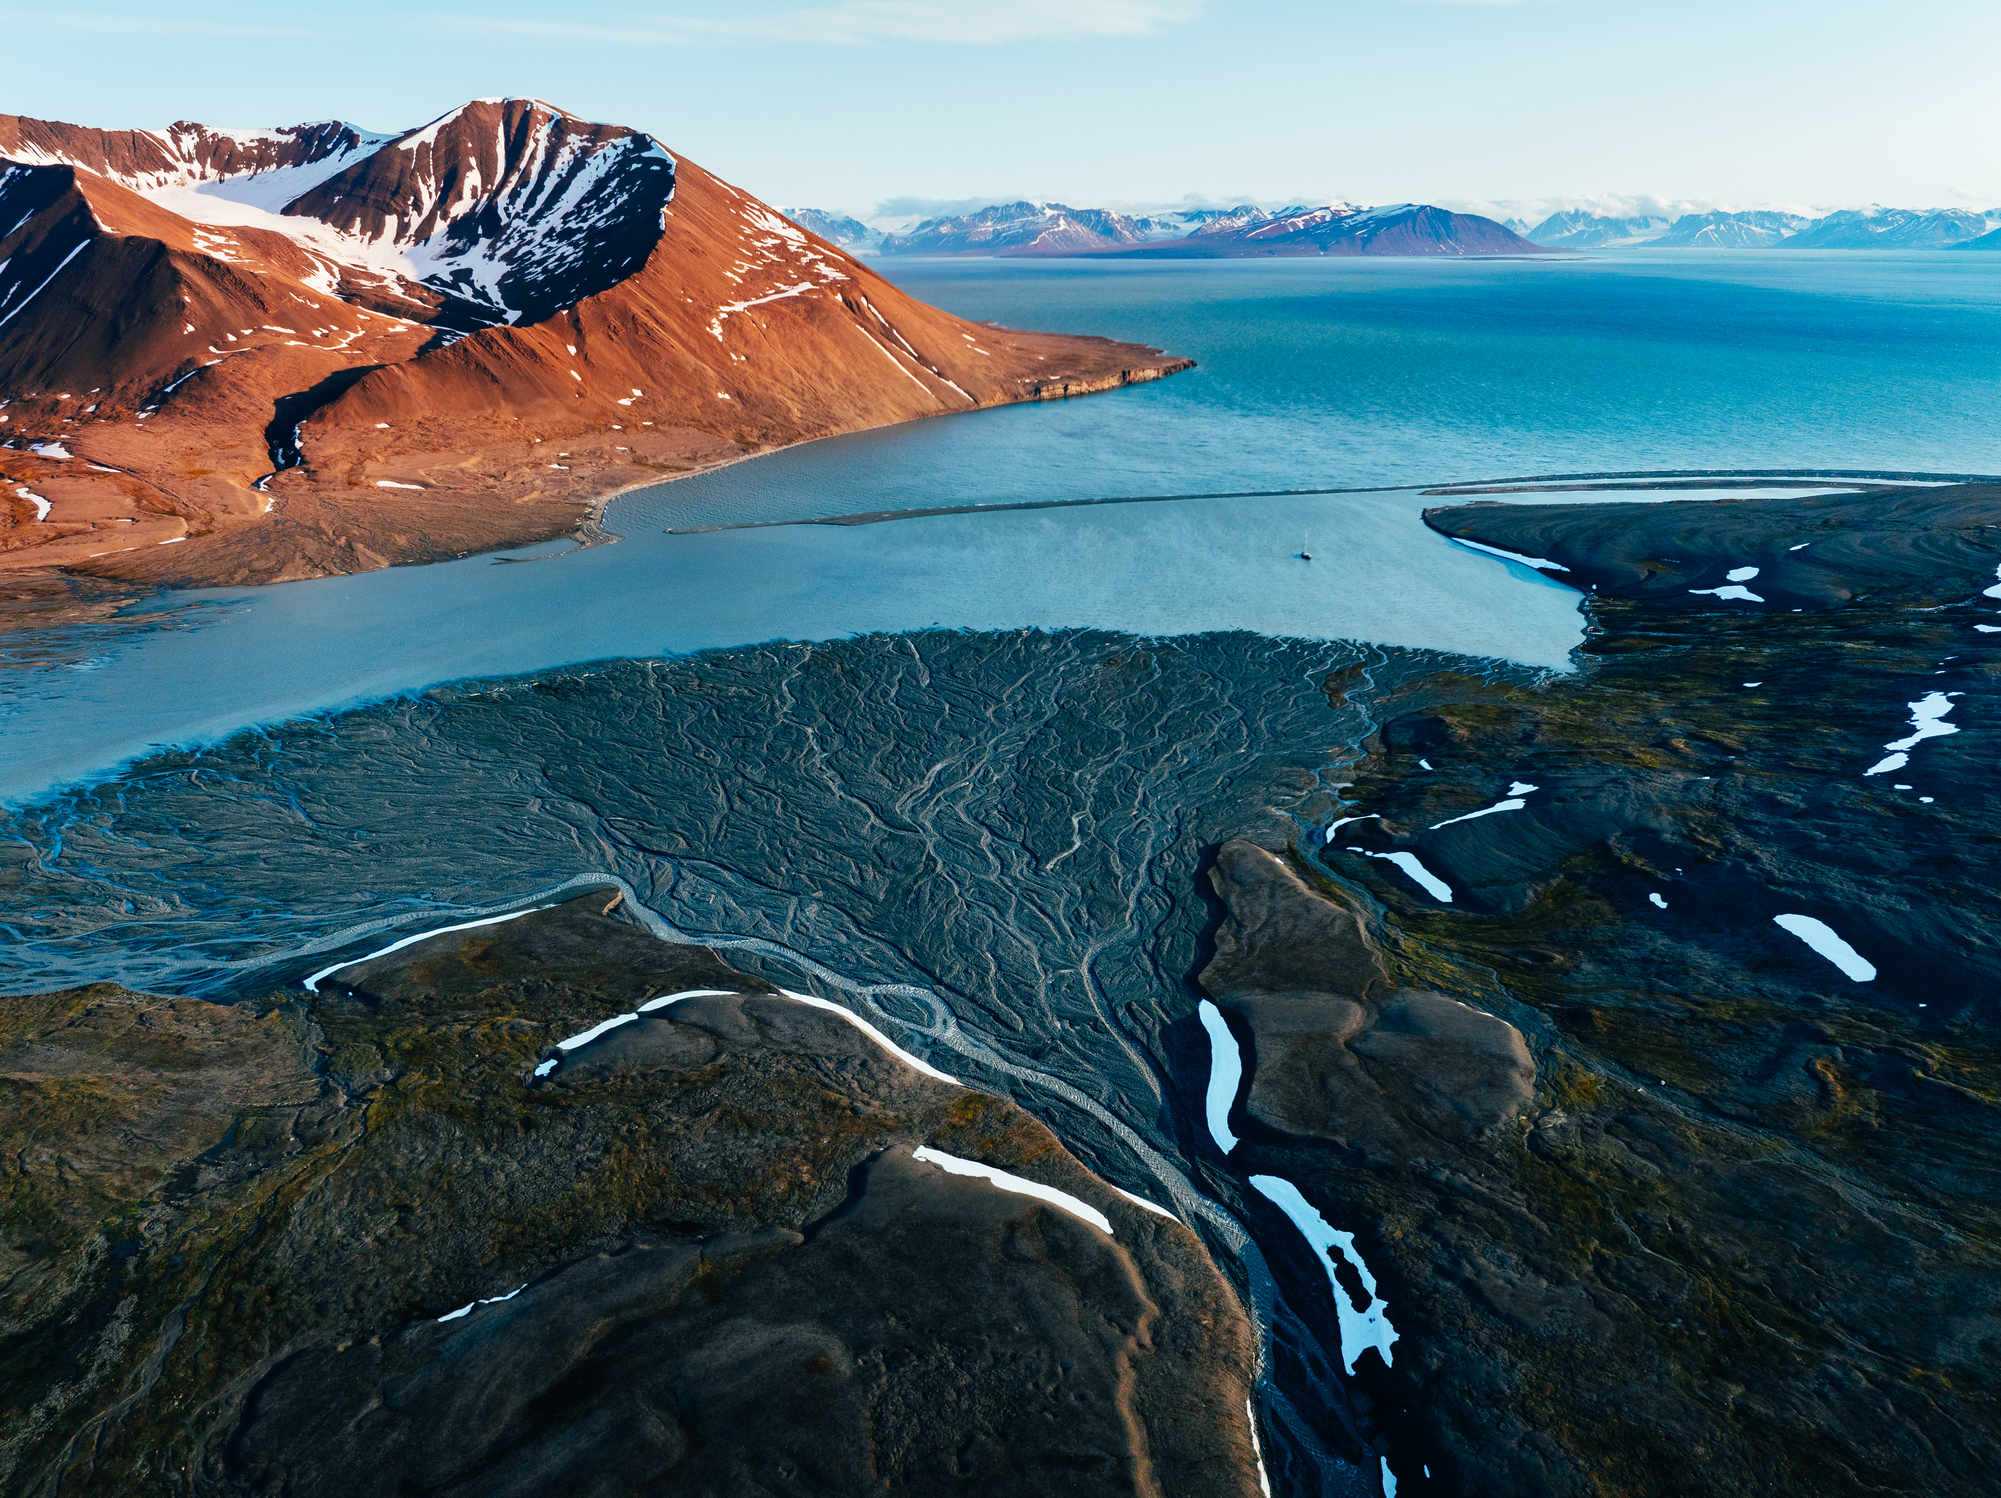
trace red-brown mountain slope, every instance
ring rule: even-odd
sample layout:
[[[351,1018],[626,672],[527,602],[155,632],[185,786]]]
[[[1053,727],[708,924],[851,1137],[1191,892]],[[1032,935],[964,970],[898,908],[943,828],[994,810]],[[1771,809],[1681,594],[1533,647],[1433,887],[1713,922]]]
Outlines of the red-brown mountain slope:
[[[1079,393],[1158,376],[1185,365],[1138,346],[971,324],[910,298],[841,251],[636,131],[577,120],[539,101],[489,99],[392,138],[332,122],[275,131],[106,131],[0,116],[0,567],[58,565],[138,580],[263,581],[440,557],[569,531],[615,490],[807,438],[986,405]]]

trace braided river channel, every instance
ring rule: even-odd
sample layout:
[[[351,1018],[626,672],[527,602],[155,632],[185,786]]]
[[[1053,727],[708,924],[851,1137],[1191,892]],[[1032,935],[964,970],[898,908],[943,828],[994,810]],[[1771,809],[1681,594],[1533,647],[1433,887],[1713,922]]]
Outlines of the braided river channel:
[[[2001,469],[2001,256],[1738,253],[1516,262],[890,263],[913,292],[974,317],[1143,340],[1199,361],[1173,380],[1061,405],[1011,408],[813,444],[614,501],[605,523],[619,540],[259,589],[162,595],[116,621],[6,643],[0,712],[0,992],[20,993],[103,980],[224,1000],[270,989],[413,932],[498,913],[583,885],[619,886],[657,932],[715,944],[736,965],[853,1008],[914,1054],[1036,1112],[1092,1169],[1199,1228],[1256,1312],[1268,1338],[1258,1414],[1274,1492],[1378,1493],[1386,1477],[1356,1451],[1329,1284],[1273,1194],[1234,1173],[1204,1117],[1212,1057],[1194,983],[1218,915],[1200,877],[1209,852],[1233,835],[1315,847],[1382,694],[1440,669],[1525,677],[1568,670],[1583,627],[1576,594],[1527,567],[1444,540],[1419,520],[1442,486],[1565,474],[1564,498],[1659,499],[1659,474],[1705,495],[1841,487],[1849,474],[1923,481]]]

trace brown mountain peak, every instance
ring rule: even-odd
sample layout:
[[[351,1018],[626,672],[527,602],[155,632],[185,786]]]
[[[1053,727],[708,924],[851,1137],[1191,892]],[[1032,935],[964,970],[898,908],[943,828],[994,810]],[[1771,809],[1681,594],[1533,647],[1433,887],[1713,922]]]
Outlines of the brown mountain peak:
[[[0,479],[0,568],[17,558],[135,576],[259,580],[417,559],[568,530],[605,491],[801,439],[986,405],[1103,389],[1182,367],[1138,346],[1014,333],[962,321],[905,296],[866,266],[630,127],[590,122],[537,99],[475,99],[414,130],[379,137],[334,120],[258,131],[179,123],[163,131],[110,131],[0,116]]]

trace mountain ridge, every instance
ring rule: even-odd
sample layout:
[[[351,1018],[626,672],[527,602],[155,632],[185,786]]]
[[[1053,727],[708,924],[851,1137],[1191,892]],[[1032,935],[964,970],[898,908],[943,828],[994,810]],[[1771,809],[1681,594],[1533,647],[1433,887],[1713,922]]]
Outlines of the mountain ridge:
[[[1113,388],[1187,367],[1155,350],[1076,336],[1021,333],[968,322],[912,299],[843,251],[638,131],[576,118],[540,100],[476,100],[412,130],[378,136],[338,122],[233,132],[183,122],[164,131],[113,131],[0,116],[0,567],[57,566],[139,581],[257,582],[437,558],[576,531],[610,493],[793,442],[917,417]]]
[[[1590,206],[1564,206],[1534,218],[1429,205],[1386,205],[1364,209],[1352,204],[1212,207],[1081,208],[1063,202],[1020,199],[925,218],[914,225],[807,208],[792,211],[850,252],[888,256],[908,253],[973,255],[1102,254],[1183,244],[1197,250],[1206,236],[1225,227],[1248,231],[1277,220],[1319,212],[1383,212],[1392,207],[1425,207],[1494,225],[1546,249],[1571,250],[1643,248],[2001,249],[2001,207],[1988,211],[1870,207],[1815,212],[1789,208],[1730,209],[1666,206],[1628,211]],[[1046,245],[1035,241],[1038,232],[1061,217],[1084,231]]]
[[[1457,213],[1429,204],[1405,203],[1366,208],[1343,204],[1294,210],[1242,227],[1206,228],[1180,241],[1147,247],[1139,253],[1162,259],[1193,255],[1221,257],[1333,255],[1350,256],[1505,256],[1542,254],[1544,249],[1487,217]]]
[[[2001,210],[1985,213],[1954,209],[1903,209],[1876,206],[1817,214],[1777,210],[1716,210],[1669,215],[1664,213],[1606,214],[1583,209],[1559,210],[1526,231],[1527,237],[1544,246],[1569,249],[1654,248],[1927,249],[1959,247],[2001,229]]]
[[[905,233],[882,234],[875,252],[882,255],[1120,256],[1223,258],[1286,254],[1484,255],[1540,253],[1540,249],[1493,220],[1418,203],[1369,208],[1347,203],[1293,205],[1273,211],[1246,202],[1227,209],[1206,208],[1132,214],[1021,199],[924,221]]]

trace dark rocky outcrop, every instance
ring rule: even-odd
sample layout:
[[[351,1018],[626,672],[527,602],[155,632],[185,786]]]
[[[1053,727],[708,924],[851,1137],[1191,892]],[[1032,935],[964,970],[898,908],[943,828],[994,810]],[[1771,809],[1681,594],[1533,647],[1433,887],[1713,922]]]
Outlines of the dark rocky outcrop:
[[[321,995],[226,1007],[104,989],[8,1002],[0,1049],[12,1092],[0,1116],[8,1158],[0,1335],[0,1491],[381,1494],[1253,1493],[1259,1484],[1246,1409],[1255,1343],[1236,1300],[1191,1232],[1108,1189],[1013,1105],[918,1073],[836,1014],[798,1004],[699,948],[668,945],[599,912],[602,895],[505,924],[441,936],[324,980]],[[1054,1187],[1101,1213],[1114,1229],[916,1158],[925,1145]],[[553,1043],[658,995],[693,988],[729,991],[677,1001],[567,1053]]]
[[[1240,840],[1222,847],[1209,878],[1229,914],[1217,937],[1217,952],[1199,979],[1225,1012],[1242,1018],[1254,1042],[1246,1109],[1255,1121],[1286,1134],[1319,1139],[1379,1160],[1428,1153],[1436,1140],[1467,1142],[1514,1119],[1533,1096],[1535,1065],[1519,1033],[1505,1021],[1440,994],[1392,986],[1357,913],[1312,890],[1279,856]]]
[[[2001,1054],[1992,1040],[2001,975],[2001,814],[1992,769],[2001,632],[2001,490],[1963,485],[1875,494],[1690,503],[1461,507],[1427,517],[1441,532],[1558,564],[1591,596],[1578,673],[1533,684],[1443,672],[1385,694],[1332,841],[1292,860],[1227,848],[1214,878],[1230,910],[1204,983],[1220,995],[1238,989],[1255,1054],[1247,1122],[1231,1164],[1305,1183],[1362,1242],[1399,1330],[1395,1368],[1361,1368],[1403,1493],[1823,1496],[1992,1491],[2001,1455],[2001,1215]],[[1517,1027],[1535,1059],[1534,1095],[1515,1122],[1457,1143],[1407,1126],[1422,1089],[1388,1086],[1382,1060],[1356,1041],[1385,1026],[1370,996],[1402,988],[1448,994]],[[1820,920],[1868,965],[1840,967],[1776,919]],[[1415,1077],[1437,1045],[1399,1033],[1391,1053]],[[1748,600],[1699,593],[1752,566]],[[1909,742],[1916,702],[1953,731]],[[1388,1117],[1423,1147],[1372,1148]],[[1450,901],[1383,856],[1412,855]]]
[[[1585,591],[1683,608],[1719,609],[1741,602],[1708,591],[1730,585],[1732,571],[1757,568],[1744,585],[1771,609],[1823,609],[1858,602],[1959,600],[1994,582],[2001,553],[2001,484],[1968,483],[1771,499],[1675,501],[1605,505],[1474,504],[1426,511],[1426,523],[1442,533],[1560,564],[1552,575]]]

